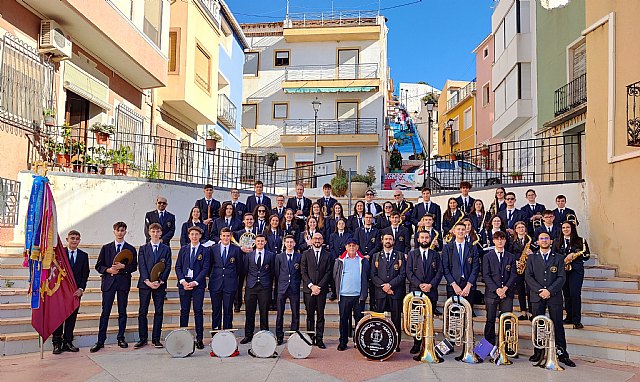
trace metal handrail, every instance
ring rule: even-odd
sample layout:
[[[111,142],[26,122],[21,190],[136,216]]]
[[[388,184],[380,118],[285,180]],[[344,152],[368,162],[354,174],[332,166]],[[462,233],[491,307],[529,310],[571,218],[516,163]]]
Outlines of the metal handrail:
[[[554,93],[554,115],[558,116],[586,102],[587,100],[587,80],[586,73],[578,77],[558,89]]]
[[[218,119],[226,126],[231,129],[235,129],[236,125],[237,108],[229,98],[224,94],[218,94]]]
[[[354,118],[352,119],[344,119],[340,120],[322,119],[317,119],[317,132],[319,135],[332,134],[377,134],[377,118]],[[315,119],[291,119],[284,121],[283,135],[294,135],[315,134]]]
[[[323,80],[332,80],[367,79],[373,79],[378,78],[378,63],[362,63],[360,64],[346,64],[314,65],[290,66],[285,68],[285,81]]]
[[[291,13],[287,15],[284,25],[285,28],[317,27],[334,26],[374,25],[378,25],[378,11],[362,11],[358,10],[354,11],[342,10],[342,11],[298,13]]]

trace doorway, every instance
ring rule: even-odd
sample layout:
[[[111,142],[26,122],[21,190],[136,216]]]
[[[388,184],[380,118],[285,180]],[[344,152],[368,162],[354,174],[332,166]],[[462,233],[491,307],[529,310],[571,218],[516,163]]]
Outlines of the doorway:
[[[72,129],[72,138],[76,139],[80,142],[86,144],[87,140],[89,116],[89,101],[74,93],[68,90],[66,90],[67,95],[65,105],[65,121]]]

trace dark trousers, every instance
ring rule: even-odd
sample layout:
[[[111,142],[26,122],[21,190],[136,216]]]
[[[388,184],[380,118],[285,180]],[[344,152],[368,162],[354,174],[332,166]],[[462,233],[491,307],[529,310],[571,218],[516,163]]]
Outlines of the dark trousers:
[[[221,289],[218,291],[210,291],[210,296],[212,304],[212,329],[216,330],[220,329],[222,324],[222,329],[229,329],[233,328],[233,308],[234,300],[237,291],[225,291]]]
[[[554,327],[556,345],[562,348],[565,353],[566,351],[566,344],[565,331],[563,325],[562,311],[563,311],[562,301],[554,302],[550,302],[547,300],[542,299],[538,302],[533,302],[533,316],[544,315],[548,307],[549,313],[549,318],[553,321]]]
[[[118,324],[119,328],[117,336],[117,340],[124,340],[127,320],[127,313],[126,311],[127,307],[129,290],[116,290],[116,283],[114,283],[112,289],[102,292],[102,310],[99,323],[99,330],[97,342],[103,344],[106,340],[106,334],[112,307],[114,300],[117,294],[118,312]]]
[[[204,287],[200,287],[192,290],[185,290],[179,287],[180,311],[180,327],[187,327],[189,324],[189,315],[191,308],[191,304],[193,303],[194,318],[195,324],[196,340],[200,341],[203,340],[203,333],[204,329],[203,325],[204,321],[203,316]]]
[[[300,312],[300,288],[292,288],[290,285],[285,293],[278,293],[277,300],[276,334],[277,338],[284,338],[284,315],[286,300],[288,299],[292,311],[291,315],[292,315],[290,330],[299,330]]]
[[[352,331],[353,323],[352,318],[355,319],[356,324],[363,316],[364,302],[359,302],[359,296],[339,296],[339,314],[340,318],[339,331],[340,335],[339,340],[340,345],[346,346],[348,341],[350,332]]]
[[[476,286],[472,286],[470,290],[469,295],[464,298],[468,301],[472,308],[473,308],[474,304],[473,303],[473,299],[474,291],[476,290]],[[446,288],[447,294],[447,299],[455,295],[456,295],[453,288],[449,285],[448,284]],[[466,281],[462,281],[457,283],[460,288],[463,289],[466,287],[467,283]]]
[[[484,336],[487,341],[496,346],[496,332],[495,325],[498,309],[500,314],[513,311],[513,297],[508,296],[503,299],[490,297],[485,296],[485,303],[487,315],[484,331]]]
[[[164,286],[157,289],[143,288],[139,288],[139,294],[140,302],[138,318],[139,336],[140,341],[148,341],[148,320],[147,316],[151,298],[153,298],[154,308],[153,322],[152,337],[152,341],[159,341],[161,335],[163,316],[164,299],[166,295],[166,289]]]
[[[576,269],[566,272],[567,278],[563,287],[563,293],[567,318],[571,320],[574,324],[581,323],[581,294],[584,276],[584,268],[580,269]]]
[[[528,285],[526,283],[524,278],[524,274],[522,275],[517,275],[515,286],[518,294],[518,299],[519,303],[520,311],[525,311],[532,312],[532,307],[529,294],[530,294],[530,290]]]
[[[235,297],[234,306],[236,310],[240,310],[241,307],[243,302],[243,287],[245,283],[244,282],[245,278],[243,274],[238,274],[238,288],[236,292]]]
[[[253,336],[255,329],[255,320],[256,308],[258,308],[260,313],[260,330],[269,330],[268,308],[271,297],[271,292],[270,288],[265,287],[258,283],[252,288],[245,288],[245,303],[246,311],[245,332],[245,336],[250,338]]]
[[[53,333],[52,342],[53,344],[62,345],[64,341],[64,343],[71,344],[73,340],[73,334],[75,326],[77,316],[79,309],[78,307]]]
[[[313,332],[314,330],[316,339],[323,339],[325,319],[324,315],[326,303],[326,292],[322,292],[317,295],[313,295],[310,293],[304,293],[304,300],[306,312],[307,330]]]
[[[401,341],[402,325],[402,316],[403,300],[399,299],[394,299],[390,296],[386,296],[385,298],[380,299],[376,299],[377,312],[381,313],[386,312],[390,312],[391,316],[391,320],[396,328],[398,336],[398,347]]]
[[[378,301],[374,298],[375,294],[375,291],[376,287],[372,281],[373,280],[369,279],[368,283],[369,309],[372,311],[377,311],[376,301]],[[363,309],[364,311],[364,306]]]

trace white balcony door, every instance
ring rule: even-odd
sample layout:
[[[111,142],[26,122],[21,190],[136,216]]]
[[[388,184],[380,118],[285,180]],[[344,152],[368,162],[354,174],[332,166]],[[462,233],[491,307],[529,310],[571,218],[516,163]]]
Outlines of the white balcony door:
[[[358,106],[358,102],[337,102],[337,107],[338,133],[356,134],[357,130]]]
[[[359,50],[358,49],[339,49],[338,52],[338,79],[358,79]]]

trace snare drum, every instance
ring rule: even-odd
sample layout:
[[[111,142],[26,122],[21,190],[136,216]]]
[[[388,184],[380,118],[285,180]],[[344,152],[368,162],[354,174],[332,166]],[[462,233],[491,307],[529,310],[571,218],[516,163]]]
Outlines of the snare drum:
[[[186,329],[178,329],[174,330],[167,335],[165,342],[165,347],[167,351],[172,357],[177,358],[183,358],[189,356],[195,352],[195,340],[193,335]]]
[[[275,351],[277,346],[277,341],[275,335],[269,331],[263,330],[256,333],[253,337],[251,344],[251,348],[249,354],[259,358],[270,358],[278,355]]]
[[[298,359],[302,359],[306,358],[311,354],[312,350],[312,342],[308,334],[303,333],[299,332],[293,332],[287,341],[287,349],[289,353],[293,358]],[[304,338],[300,337],[303,336]]]
[[[235,353],[238,347],[235,335],[230,331],[225,330],[221,330],[216,333],[213,337],[211,343],[211,347],[212,351],[217,357],[224,358],[228,357]]]
[[[366,312],[365,316],[359,321],[356,327],[354,338],[358,351],[365,357],[370,360],[384,361],[394,354],[395,350],[398,345],[398,335],[395,327],[391,321],[385,314],[381,313]]]

